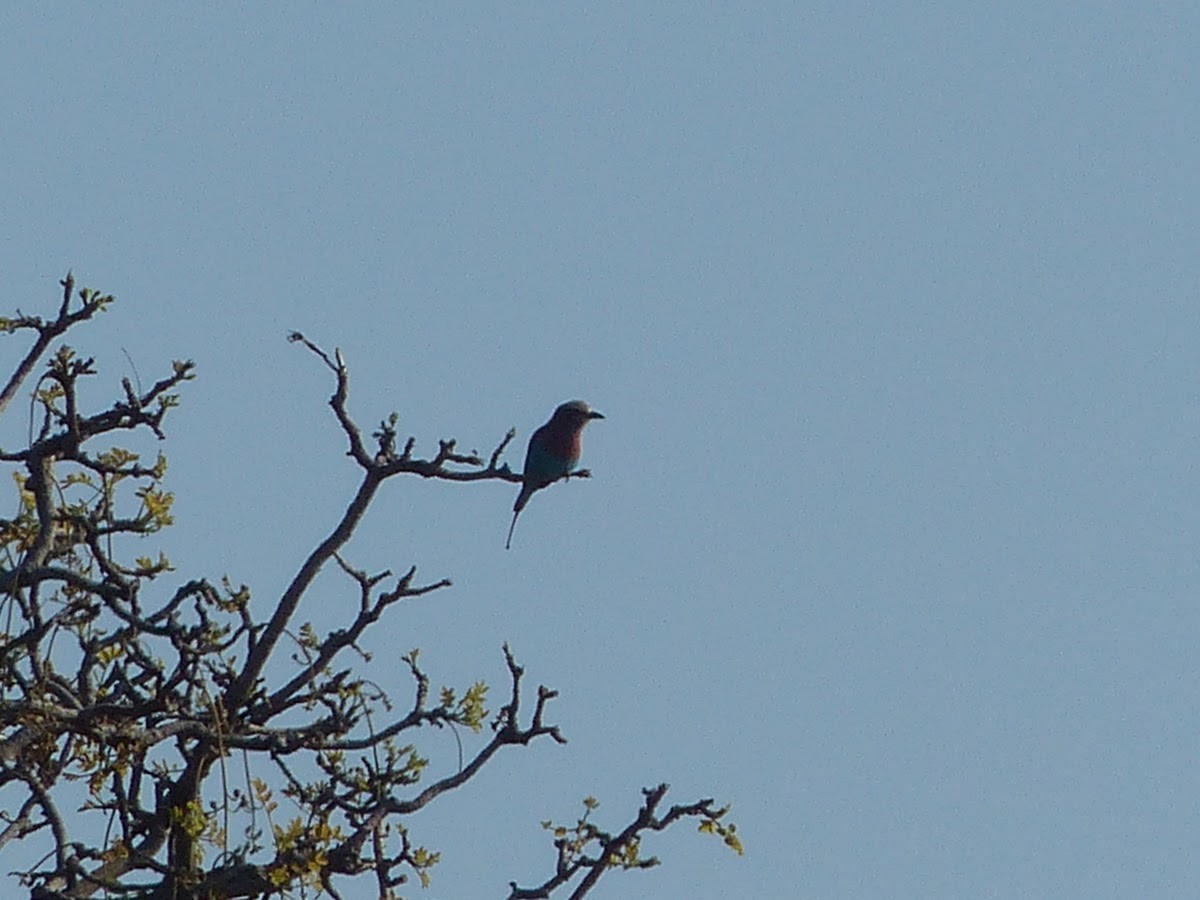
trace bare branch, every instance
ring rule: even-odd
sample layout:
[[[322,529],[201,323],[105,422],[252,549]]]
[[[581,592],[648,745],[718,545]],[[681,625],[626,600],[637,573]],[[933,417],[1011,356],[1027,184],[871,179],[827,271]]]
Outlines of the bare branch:
[[[75,284],[73,273],[69,272],[60,283],[63,288],[63,297],[57,317],[54,321],[47,323],[36,317],[19,316],[14,319],[6,319],[0,322],[0,330],[14,331],[21,328],[31,328],[39,333],[33,345],[17,367],[0,393],[0,413],[2,413],[52,341],[73,325],[91,318],[97,312],[113,301],[113,297],[89,291],[82,291],[82,307],[74,313],[68,311]]]

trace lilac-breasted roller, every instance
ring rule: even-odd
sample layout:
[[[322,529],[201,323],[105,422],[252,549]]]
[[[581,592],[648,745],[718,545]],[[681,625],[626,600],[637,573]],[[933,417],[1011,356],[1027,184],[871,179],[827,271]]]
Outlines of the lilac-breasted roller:
[[[581,456],[581,435],[583,428],[590,420],[606,418],[602,414],[591,409],[583,400],[573,400],[559,405],[549,421],[534,432],[529,441],[523,472],[524,481],[513,508],[513,517],[506,543],[506,550],[510,547],[517,517],[535,492],[572,473]]]

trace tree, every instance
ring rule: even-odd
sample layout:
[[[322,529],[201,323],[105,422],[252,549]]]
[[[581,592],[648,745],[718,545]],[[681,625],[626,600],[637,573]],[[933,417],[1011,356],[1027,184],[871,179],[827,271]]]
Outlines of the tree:
[[[32,898],[127,896],[151,898],[223,898],[265,896],[338,896],[338,886],[355,877],[372,879],[380,897],[390,897],[414,875],[426,885],[439,855],[416,842],[405,818],[466,784],[502,749],[565,738],[546,716],[555,691],[539,685],[530,703],[523,670],[505,644],[505,702],[489,711],[487,683],[434,692],[415,651],[404,658],[413,683],[405,714],[349,661],[359,638],[402,600],[448,588],[451,582],[418,583],[414,566],[400,576],[361,572],[341,555],[383,482],[405,473],[449,481],[522,480],[500,461],[515,432],[507,433],[486,462],[445,439],[432,459],[417,458],[413,437],[398,451],[395,414],[381,424],[369,444],[347,409],[348,374],[344,359],[293,333],[330,371],[337,386],[329,402],[362,478],[339,521],[302,563],[266,619],[258,618],[246,587],[199,577],[163,589],[174,566],[163,556],[125,559],[130,536],[153,535],[171,524],[172,494],[165,489],[166,458],[160,453],[152,464],[110,442],[125,432],[147,431],[163,441],[163,422],[196,369],[191,361],[176,361],[170,373],[144,391],[123,378],[119,400],[90,415],[80,408],[79,383],[98,374],[94,360],[58,345],[33,388],[30,438],[23,450],[0,450],[0,461],[11,466],[18,495],[15,517],[0,520],[0,595],[4,603],[0,650],[0,851],[18,861],[16,876]],[[510,899],[586,895],[606,871],[657,865],[640,851],[643,838],[688,818],[741,853],[735,828],[712,800],[664,807],[666,784],[646,789],[640,807],[624,828],[609,832],[591,822],[594,799],[570,826],[545,822],[556,851],[552,874],[527,888],[511,882]],[[113,296],[86,289],[76,292],[68,272],[56,318],[21,315],[0,319],[0,332],[37,336],[0,394],[1,415],[57,339],[113,304]],[[317,572],[332,561],[357,597],[342,628],[323,635],[293,619]],[[437,780],[422,779],[427,762],[404,738],[423,726],[461,728],[480,736],[457,773]],[[278,810],[283,796],[301,813],[285,819]],[[300,650],[285,662],[280,648]],[[33,845],[48,852],[34,862]]]

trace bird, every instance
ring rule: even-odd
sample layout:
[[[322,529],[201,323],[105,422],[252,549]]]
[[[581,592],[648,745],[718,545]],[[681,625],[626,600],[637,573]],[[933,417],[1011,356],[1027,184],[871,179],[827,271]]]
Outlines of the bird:
[[[548,422],[536,430],[530,438],[524,465],[522,486],[513,507],[513,516],[505,549],[509,549],[517,518],[535,492],[572,473],[581,456],[581,434],[584,426],[591,420],[606,418],[600,412],[593,410],[583,400],[572,400],[559,405]]]

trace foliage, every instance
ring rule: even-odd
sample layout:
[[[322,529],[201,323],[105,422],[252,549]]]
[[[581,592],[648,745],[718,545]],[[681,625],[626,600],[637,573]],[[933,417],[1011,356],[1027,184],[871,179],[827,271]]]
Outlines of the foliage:
[[[257,896],[338,896],[338,882],[357,877],[371,879],[380,897],[393,897],[413,877],[426,886],[440,855],[412,838],[405,818],[470,781],[499,750],[543,738],[565,742],[545,713],[556,692],[539,685],[528,711],[523,669],[504,646],[508,683],[504,701],[492,711],[486,682],[432,692],[415,650],[405,656],[413,693],[402,716],[391,699],[344,661],[364,633],[401,601],[449,587],[448,579],[418,585],[414,566],[400,577],[357,570],[341,554],[383,482],[402,473],[454,481],[522,480],[499,460],[515,432],[505,435],[487,462],[444,439],[432,459],[415,458],[412,438],[397,452],[396,416],[382,422],[369,447],[347,410],[348,374],[344,361],[294,333],[333,373],[337,387],[329,403],[362,475],[357,490],[328,536],[305,559],[265,620],[257,617],[247,586],[199,578],[164,587],[175,566],[162,554],[127,557],[130,538],[152,536],[172,524],[173,495],[164,485],[168,462],[160,452],[152,462],[113,442],[123,432],[146,431],[163,441],[163,420],[179,403],[179,390],[194,377],[194,363],[182,360],[146,391],[122,379],[119,400],[90,415],[79,407],[79,382],[96,375],[95,361],[59,345],[32,390],[34,420],[26,448],[0,451],[0,461],[10,466],[17,497],[12,518],[0,519],[0,792],[0,849],[21,847],[16,875],[31,897],[223,898]],[[658,860],[640,855],[643,837],[688,817],[741,853],[734,828],[710,799],[658,813],[667,786],[648,789],[636,818],[614,835],[590,823],[593,800],[573,828],[548,824],[558,853],[553,874],[533,889],[511,885],[511,898],[549,897],[560,889],[582,898],[606,870],[648,868]],[[37,335],[0,395],[2,414],[57,337],[112,305],[112,296],[79,290],[68,273],[56,319],[21,315],[0,319],[0,331]],[[330,561],[339,566],[359,599],[342,628],[323,634],[292,619],[317,574]],[[429,781],[424,760],[406,737],[422,726],[463,728],[486,737],[453,775]],[[299,649],[289,664],[277,659],[284,636]],[[30,863],[29,845],[49,848],[44,857]]]

